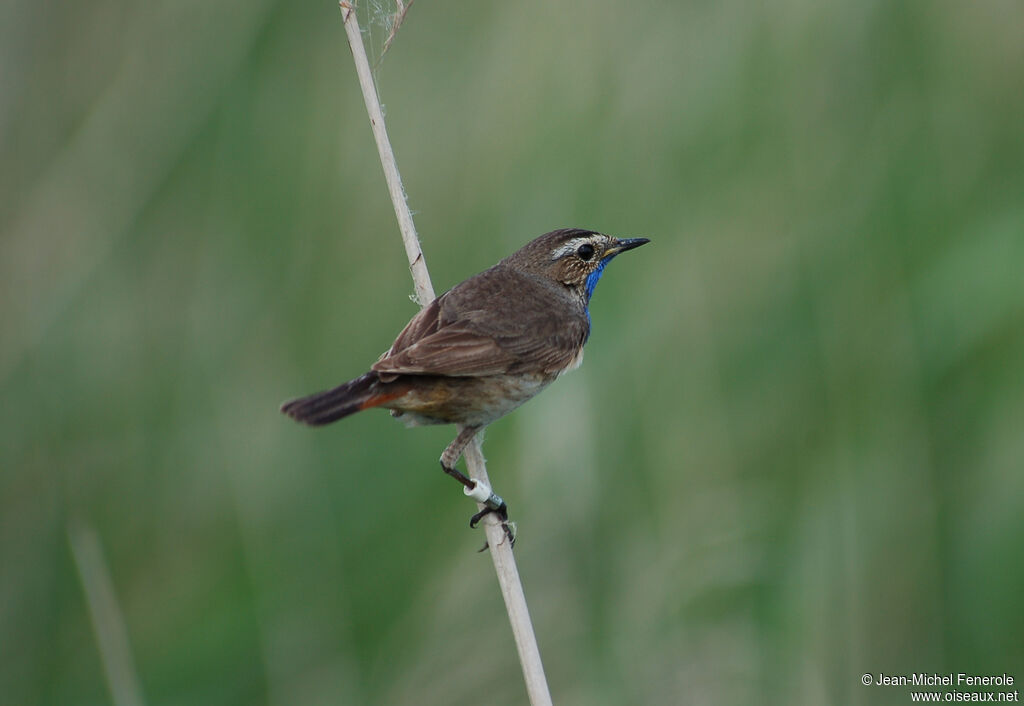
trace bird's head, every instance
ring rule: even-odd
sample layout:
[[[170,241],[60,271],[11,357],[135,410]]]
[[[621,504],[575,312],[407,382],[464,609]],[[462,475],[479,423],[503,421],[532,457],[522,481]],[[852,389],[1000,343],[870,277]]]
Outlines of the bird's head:
[[[562,229],[547,233],[535,239],[503,261],[506,265],[554,280],[576,291],[589,300],[606,265],[618,254],[649,242],[647,238],[635,238],[621,239],[593,231],[581,229]]]

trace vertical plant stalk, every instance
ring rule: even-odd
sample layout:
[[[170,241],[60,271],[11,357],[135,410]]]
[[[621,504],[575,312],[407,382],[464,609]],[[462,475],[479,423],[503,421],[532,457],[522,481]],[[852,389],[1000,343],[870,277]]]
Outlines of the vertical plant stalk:
[[[384,118],[362,39],[361,31],[357,22],[354,1],[340,0],[340,6],[349,44],[352,51],[359,81],[389,191],[405,248],[415,289],[417,302],[423,308],[436,298],[419,242],[394,155],[386,130]]]
[[[128,638],[127,628],[115,595],[113,585],[96,531],[90,527],[73,524],[68,530],[69,545],[82,585],[102,664],[114,706],[143,706],[144,702]]]
[[[370,121],[406,251],[419,305],[426,306],[435,296],[391,146],[387,134],[383,115],[356,16],[354,0],[340,0],[340,6],[344,24]],[[497,517],[493,513],[484,517],[482,522],[498,580],[508,613],[523,672],[531,706],[551,706],[552,702],[532,624],[511,546]],[[478,435],[466,449],[464,456],[471,477],[490,485]]]

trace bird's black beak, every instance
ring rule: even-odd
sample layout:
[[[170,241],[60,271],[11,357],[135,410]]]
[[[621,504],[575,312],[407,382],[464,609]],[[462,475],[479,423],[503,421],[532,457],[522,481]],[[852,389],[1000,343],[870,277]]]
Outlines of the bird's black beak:
[[[648,238],[628,238],[626,239],[617,239],[614,244],[610,246],[606,252],[605,257],[613,256],[625,251],[638,247],[650,242]]]

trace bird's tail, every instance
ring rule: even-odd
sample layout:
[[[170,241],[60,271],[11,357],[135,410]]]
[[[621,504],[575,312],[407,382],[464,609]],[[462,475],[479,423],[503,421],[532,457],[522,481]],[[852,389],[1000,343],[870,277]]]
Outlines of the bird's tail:
[[[337,387],[284,403],[281,407],[281,411],[297,421],[313,426],[325,425],[338,420],[361,410],[382,405],[398,396],[392,392],[386,392],[381,389],[385,384],[380,382],[377,372],[369,372]]]

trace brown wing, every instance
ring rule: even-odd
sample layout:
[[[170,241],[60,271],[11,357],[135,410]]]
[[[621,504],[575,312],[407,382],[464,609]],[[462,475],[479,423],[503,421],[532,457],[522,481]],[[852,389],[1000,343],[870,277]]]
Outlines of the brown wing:
[[[399,335],[391,349],[372,369],[387,376],[398,374],[433,374],[455,376],[480,376],[525,372],[558,373],[570,364],[587,337],[590,327],[585,312],[570,298],[547,284],[503,267],[495,267],[468,280],[438,298],[416,316]]]

